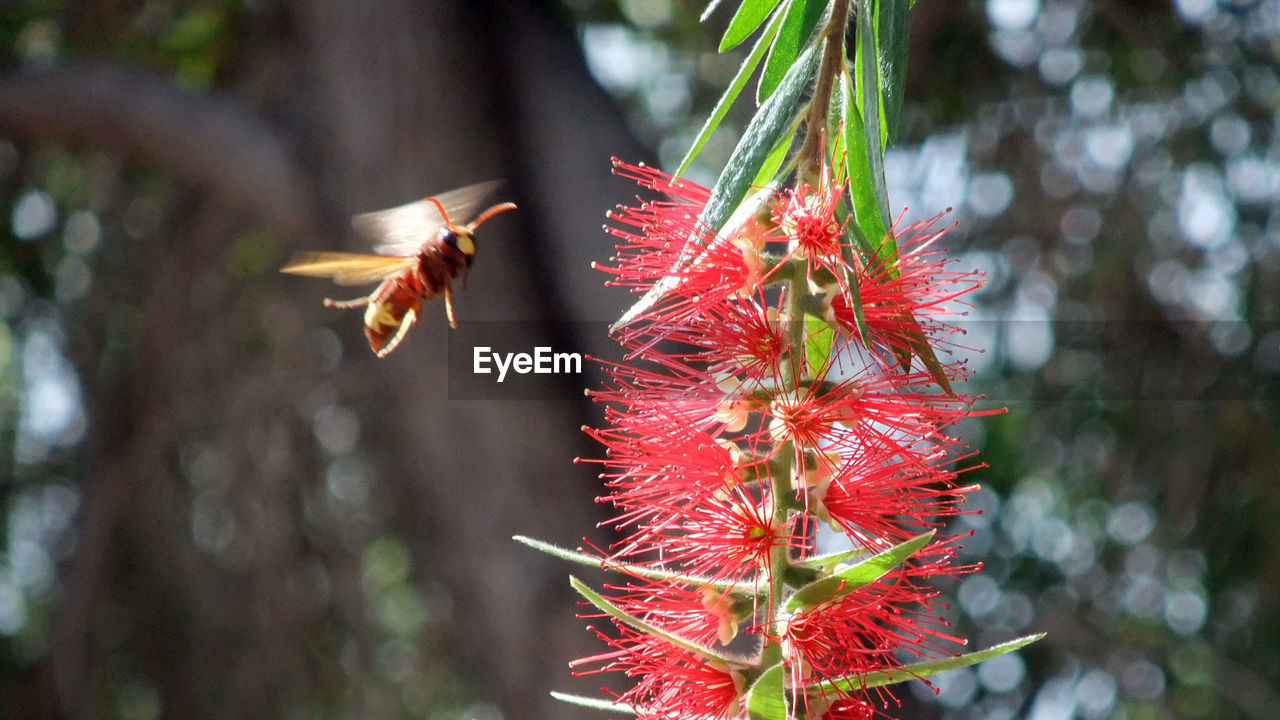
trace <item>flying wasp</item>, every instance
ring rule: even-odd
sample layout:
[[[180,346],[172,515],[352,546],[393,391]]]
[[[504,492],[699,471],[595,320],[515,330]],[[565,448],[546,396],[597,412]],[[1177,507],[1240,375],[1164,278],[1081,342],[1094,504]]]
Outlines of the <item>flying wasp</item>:
[[[422,303],[444,293],[446,313],[451,326],[457,328],[452,302],[451,280],[464,276],[475,259],[475,229],[494,216],[517,207],[509,201],[493,205],[476,215],[480,205],[502,182],[489,181],[463,187],[393,208],[357,215],[351,221],[356,231],[372,242],[375,255],[337,252],[307,252],[296,254],[280,272],[306,276],[330,278],[338,285],[349,286],[379,282],[370,295],[346,301],[324,300],[325,306],[340,308],[366,307],[364,318],[366,336],[374,353],[383,358],[397,347],[417,320]]]

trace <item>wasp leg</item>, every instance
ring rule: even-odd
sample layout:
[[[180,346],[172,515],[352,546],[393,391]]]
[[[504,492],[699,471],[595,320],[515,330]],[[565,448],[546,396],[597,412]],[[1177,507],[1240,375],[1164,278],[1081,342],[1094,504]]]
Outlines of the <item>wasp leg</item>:
[[[445,300],[446,312],[449,323],[452,328],[457,328],[457,324],[452,305],[452,290],[450,284],[446,284],[444,293],[445,295]]]
[[[384,357],[391,353],[402,341],[416,321],[416,310],[410,309],[405,314],[396,332],[384,347],[376,352],[377,356],[380,358]]]
[[[326,307],[346,309],[364,306],[370,303],[370,297],[363,297],[351,300],[343,301],[338,301],[327,298],[323,300]]]

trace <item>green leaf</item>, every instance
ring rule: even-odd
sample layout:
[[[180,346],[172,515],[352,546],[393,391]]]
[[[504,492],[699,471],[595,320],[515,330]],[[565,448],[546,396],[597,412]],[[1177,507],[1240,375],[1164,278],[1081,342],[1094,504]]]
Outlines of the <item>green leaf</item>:
[[[868,325],[866,319],[864,307],[861,296],[861,288],[853,269],[852,249],[847,245],[841,250],[844,261],[842,269],[845,277],[846,296],[854,315],[855,325],[864,348],[872,350]]]
[[[876,62],[877,50],[867,2],[859,2],[857,13],[857,43],[855,56],[857,96],[861,116],[868,169],[875,200],[883,224],[890,216],[887,192],[884,175],[879,106],[880,93],[878,68]],[[897,277],[897,246],[890,230],[877,235],[864,226],[864,231],[875,246],[878,242],[877,255],[889,265],[891,275]]]
[[[965,667],[1014,651],[1045,637],[1043,632],[996,645],[984,650],[944,659],[906,665],[892,670],[877,672],[863,676],[848,676],[809,684],[805,690],[810,693],[852,692],[930,676],[949,670]]]
[[[805,358],[810,377],[820,377],[829,365],[835,334],[831,327],[822,319],[809,315],[804,315],[805,334]]]
[[[788,132],[783,134],[765,159],[756,175],[751,182],[750,187],[764,187],[770,185],[785,161],[793,143],[799,124],[798,119],[791,126]]]
[[[757,102],[762,103],[776,91],[785,76],[792,67],[804,46],[815,47],[809,41],[828,4],[825,0],[789,0],[781,29],[774,41],[760,79],[757,91]]]
[[[737,46],[756,30],[780,0],[744,0],[733,16],[718,47],[720,53],[726,52]]]
[[[842,112],[844,144],[848,151],[847,165],[850,196],[856,222],[862,238],[869,242],[872,253],[878,257],[879,251],[878,240],[886,235],[885,226],[876,197],[877,192],[870,155],[861,115],[856,105],[855,94],[847,69],[841,75],[841,89],[843,97]]]
[[[784,78],[776,93],[760,108],[749,124],[711,192],[711,196],[700,217],[701,224],[718,232],[750,188],[751,183],[781,136],[790,125],[793,112],[812,72],[816,55],[814,48],[810,47],[804,51]]]
[[[842,129],[844,110],[843,102],[839,102],[835,99],[842,96],[835,95],[829,103],[827,136],[832,139],[826,152],[829,159],[831,179],[837,182],[847,176],[847,168],[848,154],[845,150],[845,134]],[[833,85],[833,92],[839,93],[842,89],[837,85]]]
[[[843,276],[845,293],[854,315],[856,329],[863,345],[866,349],[871,350],[870,336],[861,295],[861,288],[859,279],[854,268],[858,265],[855,261],[853,248],[857,247],[869,257],[874,257],[875,253],[870,247],[856,222],[848,223],[848,211],[842,206],[837,206],[837,220],[845,225],[845,233],[847,241],[841,244],[840,251],[842,259],[841,272]]]
[[[874,582],[905,561],[932,540],[936,532],[929,531],[874,555],[833,575],[818,580],[800,589],[788,599],[785,608],[789,611],[813,607],[825,601],[846,595]]]
[[[700,587],[710,587],[722,591],[732,591],[740,589],[738,585],[728,581],[716,580],[701,576],[679,573],[636,565],[602,562],[601,558],[586,553],[565,548],[531,538],[517,535],[513,539],[527,546],[563,560],[598,569],[621,572],[627,574],[651,579],[686,583]]]
[[[722,662],[734,666],[742,664],[739,660],[720,654],[713,650],[670,633],[627,613],[598,594],[576,578],[570,575],[571,586],[591,604],[608,615],[640,631],[671,643],[707,660]]]
[[[674,174],[678,176],[684,173],[726,115],[728,110],[746,85],[749,78],[759,64],[770,44],[777,33],[782,21],[782,14],[778,14],[758,40],[715,106]]]
[[[865,549],[854,549],[819,555],[795,563],[795,567],[807,568],[817,570],[825,570],[833,567],[838,564],[853,560],[870,557]]]
[[[636,710],[631,706],[599,699],[569,694],[551,690],[550,695],[554,698],[563,702],[584,707],[611,712],[615,712],[633,715],[637,714]]]
[[[903,333],[912,351],[919,357],[934,380],[949,395],[955,395],[945,371],[944,367],[937,357],[934,350],[917,321],[910,313],[905,312],[898,320],[908,327]],[[910,358],[908,354],[905,358],[899,358],[907,370],[910,365]]]
[[[876,30],[883,111],[882,119],[888,142],[896,144],[905,98],[905,87],[908,45],[908,21],[910,6],[909,0],[876,0]]]
[[[746,698],[746,707],[750,720],[786,720],[788,716],[786,707],[784,683],[784,667],[780,662],[766,670],[749,689]]]

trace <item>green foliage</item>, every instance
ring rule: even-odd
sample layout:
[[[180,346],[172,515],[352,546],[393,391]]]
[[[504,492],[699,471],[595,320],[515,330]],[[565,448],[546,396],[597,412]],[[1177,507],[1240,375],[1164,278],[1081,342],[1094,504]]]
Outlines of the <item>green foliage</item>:
[[[763,103],[777,90],[792,67],[796,65],[803,48],[815,46],[809,41],[826,8],[827,2],[823,0],[788,0],[782,27],[774,41],[759,82],[757,92],[757,102]]]
[[[721,40],[718,50],[723,53],[737,46],[753,33],[763,22],[780,0],[745,0],[739,7],[732,18]]]
[[[910,0],[876,0],[875,5],[876,22],[875,39],[878,50],[883,119],[888,143],[896,143],[905,99],[905,90],[908,43],[907,29]]]
[[[807,315],[804,320],[805,326],[805,357],[810,375],[816,376],[820,375],[830,362],[836,333],[822,319]]]
[[[635,709],[622,704],[605,701],[597,698],[591,698],[555,691],[551,691],[550,696],[565,703],[602,711],[632,715],[636,714]]]
[[[724,118],[730,107],[738,97],[759,64],[777,33],[783,17],[778,15],[757,41],[708,117],[676,171],[676,175],[682,174],[689,166]]]
[[[735,583],[668,571],[640,565],[613,565],[603,566],[601,558],[586,553],[566,549],[532,538],[516,535],[513,539],[527,546],[538,550],[554,557],[581,565],[598,569],[604,568],[650,579],[684,582],[699,587],[708,587],[727,591],[736,588]]]
[[[932,540],[936,532],[930,531],[895,546],[846,568],[840,569],[797,590],[785,604],[787,611],[801,610],[831,601],[858,590],[875,581],[903,563]]]
[[[862,226],[864,233],[876,248],[877,254],[891,269],[896,267],[897,246],[892,234],[884,226],[891,216],[884,177],[883,152],[884,147],[882,129],[885,125],[880,102],[879,70],[876,61],[877,51],[873,28],[873,19],[867,7],[868,3],[857,3],[857,25],[855,62],[855,94],[861,115],[867,164],[867,176],[859,179],[865,184],[869,181],[881,223],[881,233],[876,235],[874,221],[868,216],[869,227]],[[867,190],[863,189],[857,193],[865,194]],[[851,188],[854,180],[851,174]]]
[[[869,145],[867,135],[855,97],[855,90],[848,73],[844,71],[840,75],[842,135],[843,145],[847,153],[847,169],[850,195],[861,248],[867,254],[883,257],[882,252],[886,245],[884,241],[888,236],[879,198],[883,192],[887,197],[882,171],[878,176],[873,170],[872,154],[878,154],[878,144]]]
[[[1041,633],[1023,637],[993,646],[984,650],[940,660],[909,664],[895,670],[867,675],[852,676],[844,679],[814,683],[807,687],[809,692],[822,693],[853,692],[926,677],[969,666],[1012,652],[1044,638],[1045,634]]]
[[[785,720],[789,717],[784,686],[785,670],[783,665],[779,663],[765,670],[751,686],[747,694],[746,709],[750,720]]]
[[[705,227],[719,230],[738,207],[750,188],[752,182],[780,139],[791,125],[794,111],[809,80],[816,57],[816,49],[811,47],[802,52],[780,83],[775,93],[764,103],[747,128],[714,186],[700,220]]]

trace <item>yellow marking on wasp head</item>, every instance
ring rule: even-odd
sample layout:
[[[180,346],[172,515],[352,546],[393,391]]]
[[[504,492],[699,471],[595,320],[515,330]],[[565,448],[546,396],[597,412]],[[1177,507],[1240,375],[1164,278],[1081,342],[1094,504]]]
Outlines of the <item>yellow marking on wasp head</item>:
[[[456,242],[458,250],[466,255],[475,255],[475,247],[473,239],[469,233],[459,232],[456,236]]]

